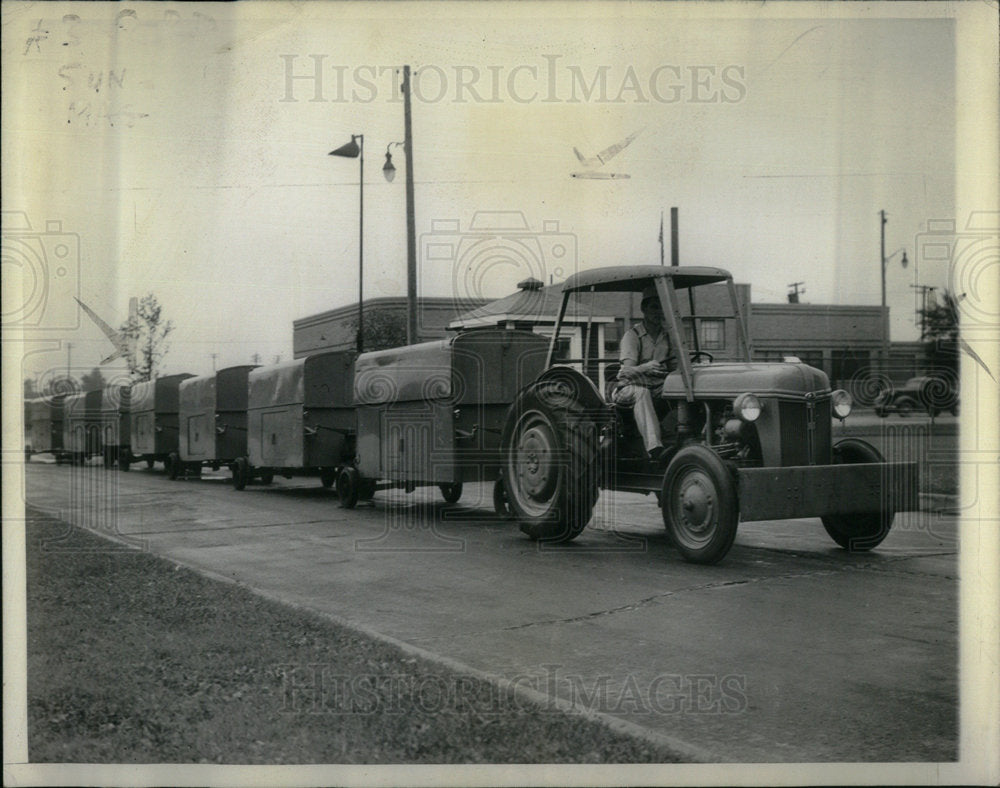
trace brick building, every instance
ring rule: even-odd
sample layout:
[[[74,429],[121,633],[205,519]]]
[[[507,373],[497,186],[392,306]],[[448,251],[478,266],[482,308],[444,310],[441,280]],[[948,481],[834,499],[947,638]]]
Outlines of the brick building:
[[[755,360],[779,360],[790,355],[825,371],[834,385],[844,385],[852,378],[878,368],[883,321],[881,307],[752,302],[750,284],[736,284],[737,293],[748,327]],[[551,334],[561,297],[561,284],[547,285],[530,278],[518,284],[517,291],[499,300],[459,301],[448,298],[422,298],[418,300],[418,342],[447,337],[451,332],[495,325]],[[568,312],[569,331],[561,339],[562,353],[570,357],[582,356],[583,325],[591,314],[597,329],[591,338],[590,356],[616,356],[620,338],[630,323],[641,318],[638,296],[619,293],[598,293],[591,304],[587,295],[578,297]],[[357,305],[349,305],[294,321],[294,353],[296,358],[325,350],[354,348]],[[736,346],[736,330],[728,316],[728,296],[723,286],[708,286],[696,290],[700,346],[719,360],[731,359]],[[920,366],[920,343],[894,343],[890,358],[890,375],[899,382],[917,373]],[[401,297],[372,299],[363,303],[366,314],[380,309],[406,317],[406,299]],[[683,311],[687,311],[686,299],[681,299]]]

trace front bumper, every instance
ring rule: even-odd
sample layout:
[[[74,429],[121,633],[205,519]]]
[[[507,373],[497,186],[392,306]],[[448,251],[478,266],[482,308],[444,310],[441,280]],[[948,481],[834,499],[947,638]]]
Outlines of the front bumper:
[[[746,468],[738,470],[739,501],[741,518],[745,521],[810,517],[838,514],[857,514],[888,511],[913,511],[919,508],[919,482],[917,462],[900,463],[868,463],[768,468]]]

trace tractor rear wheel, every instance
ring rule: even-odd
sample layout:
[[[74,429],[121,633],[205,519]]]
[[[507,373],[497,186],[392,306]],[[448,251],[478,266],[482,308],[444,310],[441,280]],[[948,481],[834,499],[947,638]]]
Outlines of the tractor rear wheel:
[[[883,511],[861,513],[828,515],[821,517],[824,527],[828,534],[840,547],[853,552],[862,552],[874,548],[885,539],[891,528],[895,513],[890,507]],[[886,460],[874,446],[862,440],[849,438],[837,443],[833,448],[833,464],[882,463]]]
[[[664,524],[671,539],[685,560],[693,563],[708,564],[716,563],[727,554],[735,538],[739,518],[736,480],[730,470],[717,454],[705,446],[696,444],[687,446],[678,451],[667,467],[660,496]]]
[[[598,428],[594,421],[587,418],[583,407],[569,391],[537,387],[523,393],[510,411],[502,443],[505,455],[502,477],[508,504],[522,531],[532,539],[553,542],[567,542],[578,536],[590,520],[598,496],[599,454]]]

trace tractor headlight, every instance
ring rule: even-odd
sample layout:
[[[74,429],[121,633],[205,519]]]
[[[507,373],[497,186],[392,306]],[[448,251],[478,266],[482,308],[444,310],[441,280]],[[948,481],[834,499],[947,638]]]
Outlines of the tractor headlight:
[[[831,394],[832,408],[836,417],[843,420],[852,412],[853,402],[851,395],[846,390],[836,390]]]
[[[749,393],[745,393],[737,397],[733,405],[734,416],[746,422],[755,422],[759,417],[762,410],[762,405],[758,398],[754,395]]]

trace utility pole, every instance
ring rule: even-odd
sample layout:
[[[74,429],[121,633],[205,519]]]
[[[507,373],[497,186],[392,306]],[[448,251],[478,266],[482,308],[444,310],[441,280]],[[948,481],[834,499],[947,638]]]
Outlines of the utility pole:
[[[805,293],[804,285],[800,290],[799,286],[804,284],[804,280],[786,285],[790,288],[793,288],[793,292],[788,293],[788,302],[797,304],[799,301],[799,297],[800,293]]]
[[[213,368],[213,372],[217,371],[216,370],[216,363],[217,353],[212,353],[211,355]]]
[[[882,325],[881,358],[883,375],[888,375],[888,355],[889,351],[888,338],[888,320],[886,298],[886,266],[885,243],[885,226],[887,222],[886,213],[884,209],[880,211],[880,250],[881,272],[881,293]]]
[[[67,380],[71,380],[71,351],[73,346],[71,342],[67,342],[67,361],[66,376]]]
[[[414,192],[413,157],[411,110],[410,69],[409,65],[404,65],[402,89],[404,101],[404,138],[407,238],[407,344],[415,344],[417,340],[417,287]]]
[[[921,308],[919,313],[920,317],[921,341],[925,338],[926,315],[927,307],[927,294],[936,290],[937,288],[933,286],[919,285],[910,285],[910,289],[920,290]]]

